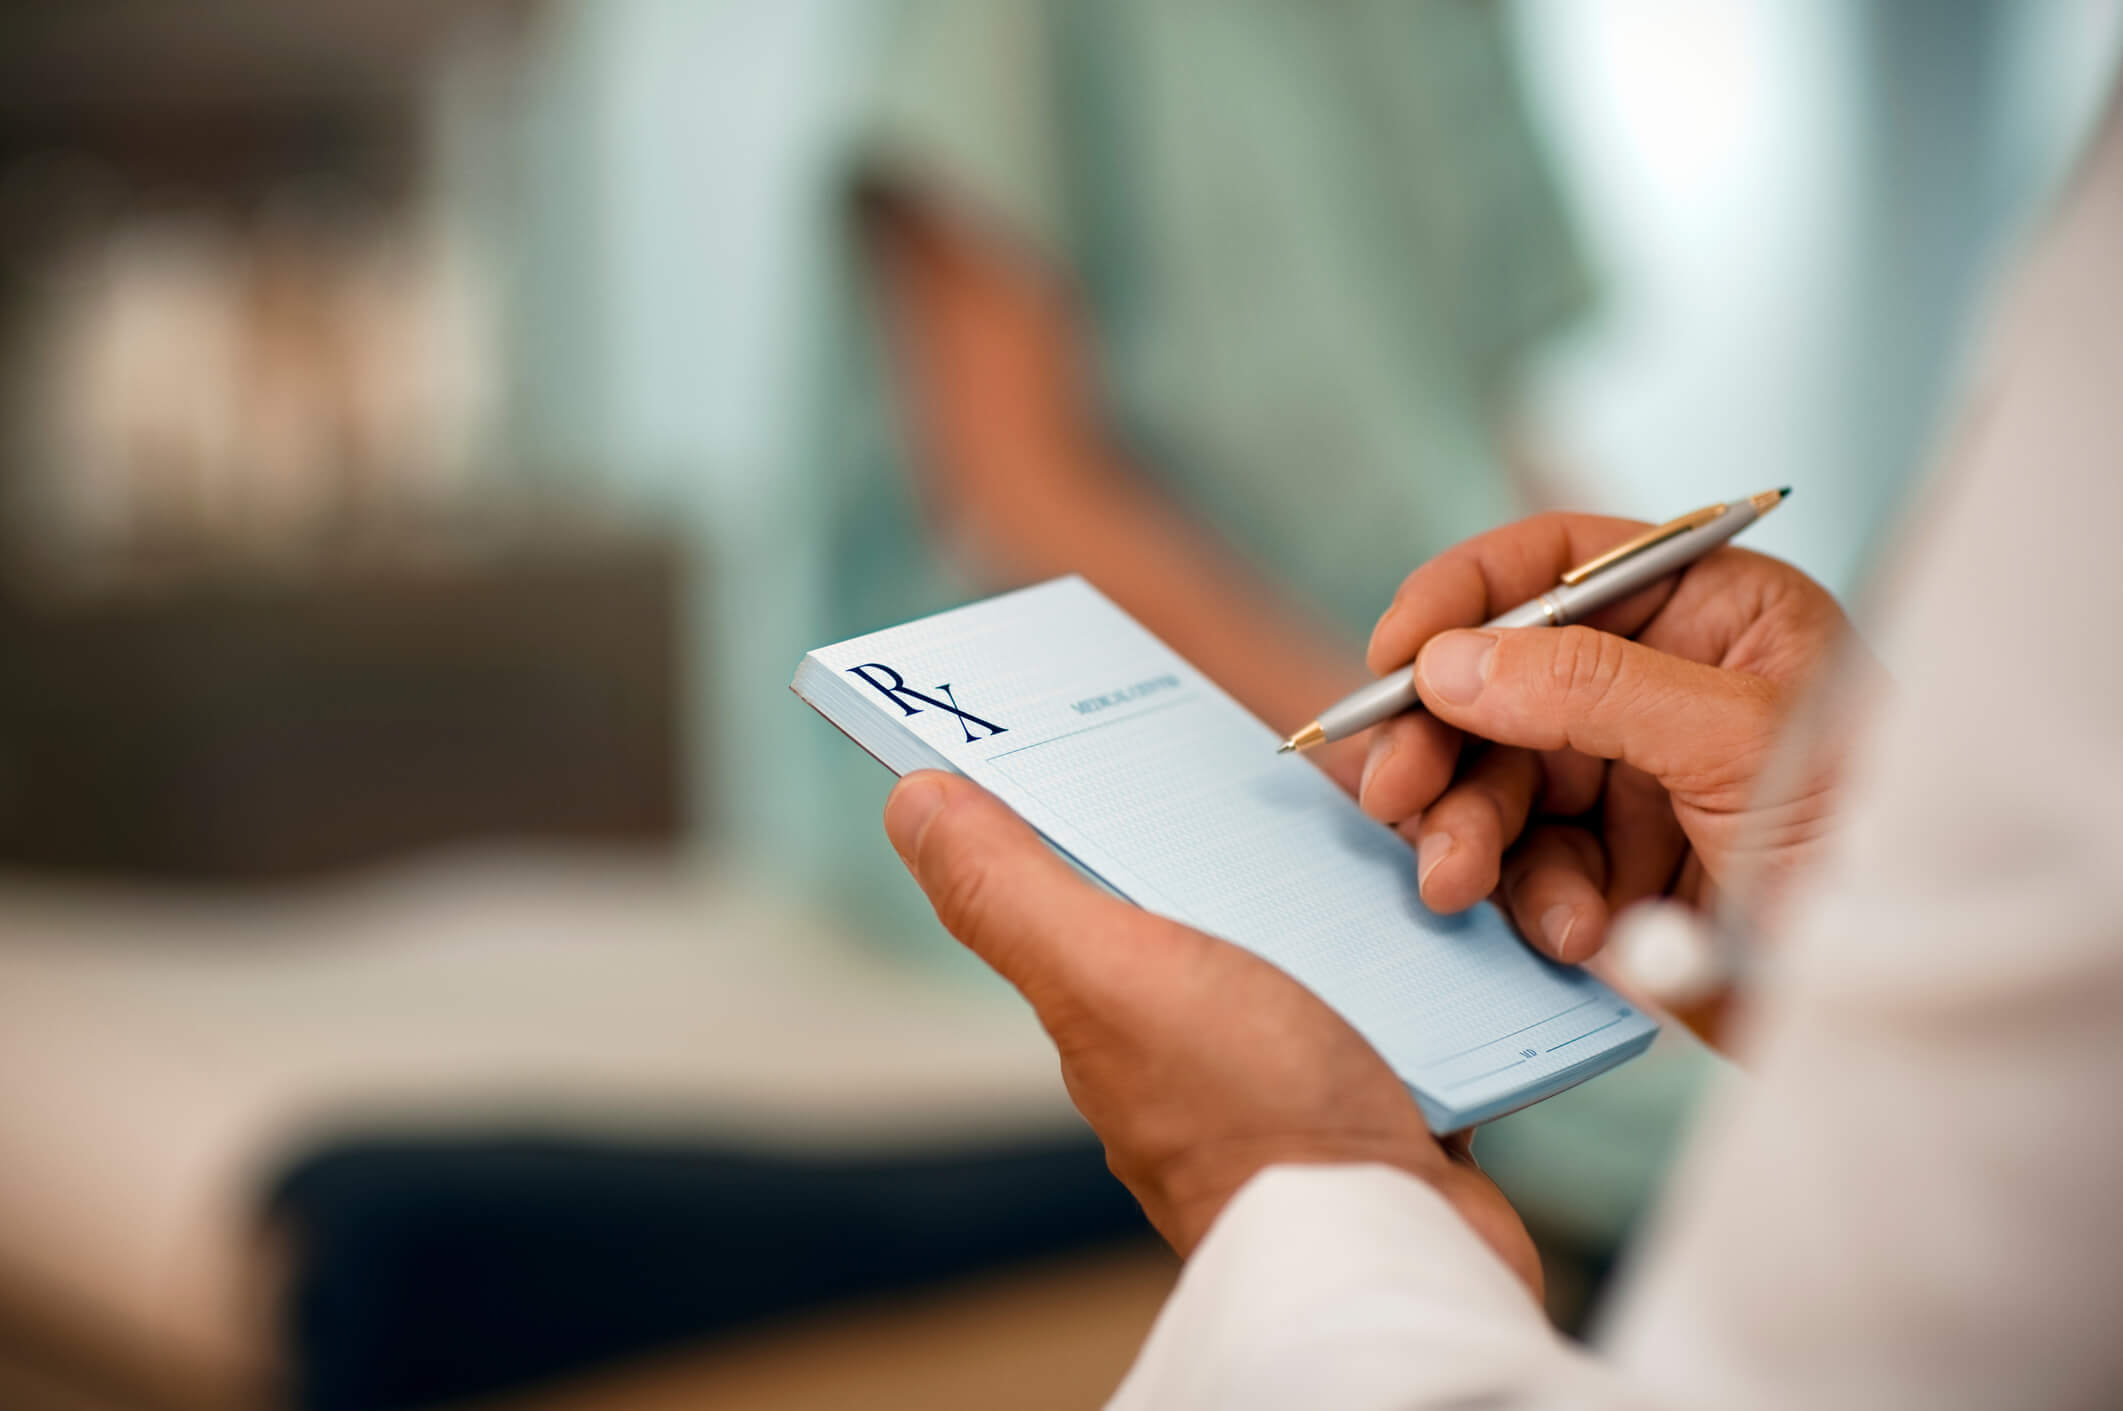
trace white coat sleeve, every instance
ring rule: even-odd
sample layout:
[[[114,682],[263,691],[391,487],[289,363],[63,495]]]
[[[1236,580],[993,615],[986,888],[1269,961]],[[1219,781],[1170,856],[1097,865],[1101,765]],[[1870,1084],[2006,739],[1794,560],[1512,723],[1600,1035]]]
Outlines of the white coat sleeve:
[[[1132,1371],[1111,1403],[1112,1411],[1268,1411],[1272,1408],[1333,1407],[1341,1411],[1384,1411],[1388,1408],[1504,1406],[1515,1393],[1577,1385],[1586,1396],[1604,1395],[1602,1369],[1556,1335],[1530,1293],[1429,1186],[1391,1167],[1359,1166],[1276,1166],[1255,1177],[1227,1207],[1191,1259]]]

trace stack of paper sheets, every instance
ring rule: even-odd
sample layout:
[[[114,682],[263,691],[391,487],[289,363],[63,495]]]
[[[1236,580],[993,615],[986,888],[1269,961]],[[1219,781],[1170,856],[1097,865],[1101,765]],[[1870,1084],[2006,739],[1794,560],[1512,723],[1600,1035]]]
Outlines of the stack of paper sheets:
[[[1086,873],[1133,903],[1242,945],[1296,977],[1348,1019],[1410,1087],[1434,1131],[1457,1131],[1551,1095],[1643,1051],[1657,1025],[1589,974],[1553,964],[1524,946],[1493,906],[1443,918],[1420,902],[1412,851],[1303,758],[1276,754],[1276,735],[1080,578],[1062,579],[810,652],[792,689],[895,773],[930,767],[964,773],[997,795]]]

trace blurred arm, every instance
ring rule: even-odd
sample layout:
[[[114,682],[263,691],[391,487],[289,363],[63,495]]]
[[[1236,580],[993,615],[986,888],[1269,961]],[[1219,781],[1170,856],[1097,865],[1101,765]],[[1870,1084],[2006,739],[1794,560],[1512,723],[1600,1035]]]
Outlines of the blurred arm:
[[[1290,730],[1365,678],[1356,650],[1331,629],[1298,613],[1257,573],[1164,497],[1106,441],[1088,383],[1085,356],[1065,290],[1052,273],[976,238],[936,213],[901,199],[880,208],[872,224],[873,246],[884,275],[896,363],[916,434],[923,496],[944,538],[1000,582],[1027,582],[1067,572],[1081,573],[1279,731]]]

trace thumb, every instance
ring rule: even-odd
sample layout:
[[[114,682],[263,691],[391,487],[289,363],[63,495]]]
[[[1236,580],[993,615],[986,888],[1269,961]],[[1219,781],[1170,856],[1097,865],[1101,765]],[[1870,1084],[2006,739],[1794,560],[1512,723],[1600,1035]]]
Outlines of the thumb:
[[[1076,873],[1015,813],[968,779],[938,771],[918,771],[902,778],[885,805],[884,825],[892,844],[929,899],[945,928],[1038,1005],[1042,995],[1071,984],[1100,940],[1141,915],[1134,907],[1095,889]]]
[[[1637,766],[1672,791],[1696,793],[1743,785],[1754,775],[1753,763],[1772,742],[1779,724],[1778,687],[1763,678],[1677,657],[1623,637],[1580,626],[1448,632],[1427,641],[1416,660],[1416,685],[1427,708],[1446,722],[1490,741],[1539,750],[1568,749]]]

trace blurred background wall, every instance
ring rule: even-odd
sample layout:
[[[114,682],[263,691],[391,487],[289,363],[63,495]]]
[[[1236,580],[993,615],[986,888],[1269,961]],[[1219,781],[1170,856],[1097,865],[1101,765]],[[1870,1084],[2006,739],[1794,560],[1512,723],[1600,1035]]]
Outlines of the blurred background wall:
[[[1543,396],[1556,433],[1593,473],[1591,491],[1626,512],[1655,517],[1670,505],[1714,497],[1717,483],[1797,483],[1788,517],[1765,528],[1760,542],[1847,593],[1862,580],[1864,559],[1923,460],[1996,267],[2039,214],[2067,169],[2113,66],[2122,10],[2101,0],[1800,3],[1574,5],[1524,0],[1513,7],[1537,97],[1608,294],[1595,318],[1555,355]]]
[[[793,654],[819,624],[821,479],[834,473],[831,333],[848,294],[842,208],[848,149],[889,12],[867,0],[800,0],[783,5],[555,1],[542,6],[464,4],[360,25],[377,57],[360,80],[389,118],[367,126],[312,114],[259,167],[280,163],[248,229],[183,192],[183,170],[121,220],[122,179],[29,121],[8,179],[18,226],[97,228],[97,237],[36,266],[11,385],[16,471],[6,482],[18,548],[118,532],[117,447],[152,456],[155,437],[237,449],[206,472],[195,516],[239,535],[238,481],[271,527],[248,536],[253,549],[287,539],[332,499],[323,476],[292,470],[333,414],[247,426],[203,389],[240,381],[242,349],[198,314],[241,265],[258,288],[326,243],[339,307],[362,309],[347,354],[360,453],[343,476],[389,481],[412,502],[460,497],[471,479],[559,491],[662,522],[695,563],[684,606],[686,791],[694,820],[772,865],[824,821],[804,780],[811,724],[780,697]],[[1802,488],[1760,541],[1846,591],[1922,457],[1992,275],[2065,172],[2116,51],[2119,8],[2106,0],[1582,5],[1521,0],[1508,6],[1531,91],[1597,281],[1594,311],[1544,356],[1534,394],[1539,433],[1582,504],[1649,517],[1759,481]],[[16,114],[54,113],[104,81],[87,46],[74,72],[51,68],[11,89]],[[111,410],[157,359],[186,371],[156,383],[149,409]],[[298,66],[277,75],[288,108],[306,80]],[[255,22],[233,5],[195,32]],[[187,82],[221,83],[208,59]]]
[[[696,642],[720,643],[690,677],[697,779],[722,778],[724,786],[701,799],[700,819],[729,838],[756,837],[767,867],[817,822],[802,775],[808,722],[779,696],[794,665],[787,648],[817,622],[817,398],[826,355],[822,342],[839,248],[836,167],[882,18],[875,7],[823,0],[769,6],[626,2],[556,6],[535,43],[522,89],[520,126],[497,124],[519,206],[495,213],[521,240],[512,263],[512,428],[528,464],[669,514],[704,550],[692,608]]]

